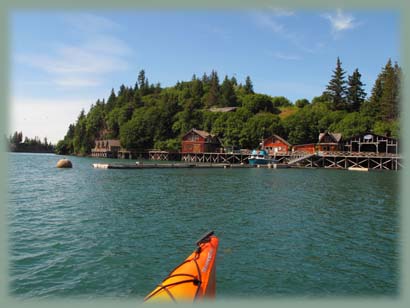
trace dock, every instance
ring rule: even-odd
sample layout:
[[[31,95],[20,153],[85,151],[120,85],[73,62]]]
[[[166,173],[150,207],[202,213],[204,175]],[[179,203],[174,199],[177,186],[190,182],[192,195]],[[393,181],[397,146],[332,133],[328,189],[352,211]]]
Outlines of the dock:
[[[186,163],[162,163],[158,164],[154,163],[146,163],[124,164],[117,164],[97,163],[93,163],[92,166],[97,169],[170,169],[203,168],[201,169],[220,168],[226,169],[229,168],[238,169],[261,168],[272,168],[274,169],[285,168],[289,167],[285,164],[278,164],[260,165],[238,164],[231,164],[217,163],[213,164],[199,163],[192,164]]]

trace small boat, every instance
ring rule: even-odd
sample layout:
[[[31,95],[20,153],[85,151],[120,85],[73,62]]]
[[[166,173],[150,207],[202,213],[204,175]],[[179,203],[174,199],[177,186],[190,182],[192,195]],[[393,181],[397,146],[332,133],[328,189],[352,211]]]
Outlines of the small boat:
[[[262,165],[275,164],[279,162],[275,159],[272,159],[269,155],[268,153],[263,146],[264,142],[263,137],[262,140],[260,144],[259,143],[260,149],[261,150],[254,149],[251,153],[250,157],[248,159],[250,165]]]
[[[216,273],[215,262],[218,245],[218,239],[212,230],[196,242],[197,248],[179,265],[151,292],[145,297],[144,302],[192,302],[215,297],[216,281]]]
[[[369,171],[369,168],[363,167],[349,167],[348,170],[351,171],[363,171],[365,172]]]
[[[270,157],[268,153],[264,150],[263,149],[261,150],[253,150],[250,157],[248,159],[250,165],[264,165],[277,163],[277,161],[271,158]]]

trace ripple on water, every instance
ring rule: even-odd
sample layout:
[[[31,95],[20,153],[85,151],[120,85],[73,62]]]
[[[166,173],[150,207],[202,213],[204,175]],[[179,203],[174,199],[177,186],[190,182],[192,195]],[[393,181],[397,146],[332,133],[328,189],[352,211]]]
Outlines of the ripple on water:
[[[195,241],[206,231],[214,229],[220,238],[217,266],[218,297],[250,297],[302,295],[310,296],[341,295],[398,295],[398,199],[395,194],[399,173],[389,172],[359,174],[328,170],[273,170],[269,169],[229,170],[95,170],[89,165],[97,159],[72,157],[74,169],[60,170],[54,167],[58,157],[50,155],[10,155],[9,157],[9,192],[10,290],[12,295],[24,298],[69,296],[82,298],[144,296],[195,248]]]

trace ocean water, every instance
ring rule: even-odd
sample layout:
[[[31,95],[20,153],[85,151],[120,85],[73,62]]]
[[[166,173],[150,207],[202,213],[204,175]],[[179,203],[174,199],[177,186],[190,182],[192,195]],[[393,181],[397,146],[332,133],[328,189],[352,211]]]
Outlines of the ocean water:
[[[121,162],[117,160],[69,157],[73,164],[73,169],[56,169],[55,165],[61,156],[46,154],[9,153],[8,181],[9,291],[11,296],[19,298],[143,298],[177,265],[194,250],[197,239],[205,232],[214,230],[220,241],[217,259],[217,298],[263,298],[367,296],[399,296],[400,236],[399,171],[354,172],[341,170],[309,169],[182,169],[104,170],[91,168],[93,162]]]

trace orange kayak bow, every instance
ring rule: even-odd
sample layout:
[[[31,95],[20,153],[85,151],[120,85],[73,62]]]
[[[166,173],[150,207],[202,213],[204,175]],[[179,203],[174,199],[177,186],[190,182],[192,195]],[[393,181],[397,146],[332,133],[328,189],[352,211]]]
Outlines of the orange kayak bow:
[[[150,293],[145,297],[144,301],[172,301],[176,302],[183,301],[196,301],[205,298],[215,298],[216,284],[215,262],[218,245],[218,240],[213,231],[208,233],[197,242],[197,247],[193,253],[189,256],[179,265]]]

